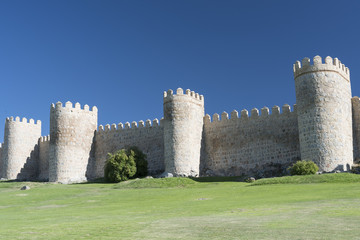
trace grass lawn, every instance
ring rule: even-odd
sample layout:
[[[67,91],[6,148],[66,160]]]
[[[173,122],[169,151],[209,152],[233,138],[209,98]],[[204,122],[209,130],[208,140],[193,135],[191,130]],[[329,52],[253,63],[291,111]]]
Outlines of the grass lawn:
[[[67,185],[42,183],[0,182],[0,239],[192,239],[353,239],[360,239],[359,229],[360,221],[360,175],[343,173],[311,176],[304,176],[264,179],[251,184],[242,182],[238,182],[236,178],[207,178],[193,179],[183,178],[161,179],[139,179],[116,184],[79,184]],[[24,185],[29,185],[32,189],[24,191],[19,190]]]

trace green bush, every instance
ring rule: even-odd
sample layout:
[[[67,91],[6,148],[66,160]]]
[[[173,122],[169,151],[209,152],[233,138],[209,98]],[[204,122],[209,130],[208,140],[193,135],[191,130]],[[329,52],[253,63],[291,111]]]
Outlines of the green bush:
[[[122,149],[113,154],[109,153],[108,154],[107,160],[105,164],[104,171],[104,177],[106,182],[116,182],[125,181],[131,178],[147,176],[147,166],[146,155],[139,150],[137,147],[132,147],[127,149]]]
[[[295,163],[290,167],[287,169],[289,170],[291,175],[311,175],[316,173],[319,169],[319,168],[313,161],[309,160],[300,160],[302,161],[298,161]]]
[[[146,159],[147,156],[140,150],[136,147],[130,147],[128,150],[128,154],[134,156],[135,161],[136,165],[136,173],[134,177],[136,178],[139,177],[143,177],[147,176],[148,170],[148,163]]]

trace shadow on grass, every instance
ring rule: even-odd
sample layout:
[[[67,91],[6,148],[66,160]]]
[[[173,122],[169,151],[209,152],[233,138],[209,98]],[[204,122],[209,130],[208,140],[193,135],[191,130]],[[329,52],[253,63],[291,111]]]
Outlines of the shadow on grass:
[[[78,184],[100,184],[98,183],[105,184],[115,184],[113,183],[106,182],[104,178],[98,178],[96,179],[88,180],[87,182],[75,183]]]
[[[210,177],[187,177],[190,179],[197,182],[245,182],[246,178],[242,176],[223,177],[217,176],[212,176]],[[106,182],[104,178],[99,178],[97,179],[89,180],[88,182],[76,183],[79,184],[100,184],[98,183],[105,184],[115,184],[117,183],[112,183]],[[153,178],[149,178],[151,182],[151,180]],[[146,178],[142,178],[140,179],[144,179]],[[134,179],[130,179],[128,180],[132,180]]]
[[[191,179],[197,182],[243,182],[245,181],[245,177],[241,176],[224,177],[216,176],[212,176],[210,177],[196,177],[198,178],[192,177],[188,177]]]

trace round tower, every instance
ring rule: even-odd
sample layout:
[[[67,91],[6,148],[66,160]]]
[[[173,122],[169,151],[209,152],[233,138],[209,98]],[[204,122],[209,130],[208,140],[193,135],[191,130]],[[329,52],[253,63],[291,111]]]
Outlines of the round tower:
[[[300,146],[301,158],[305,160],[308,159],[312,160],[319,166],[319,170],[328,172],[336,170],[345,171],[349,169],[353,162],[352,116],[351,103],[351,97],[350,76],[349,69],[336,58],[326,57],[324,64],[320,56],[315,56],[311,66],[309,58],[304,58],[301,64],[298,60],[294,65],[294,73],[296,93]]]
[[[91,112],[88,105],[85,105],[83,110],[78,102],[76,103],[74,109],[71,102],[67,102],[63,107],[61,102],[55,103],[57,105],[51,104],[50,121],[50,134],[49,181],[67,183],[85,181],[88,164],[92,156],[92,147],[95,130],[97,129],[97,108],[93,107]]]
[[[203,126],[204,108],[204,97],[188,89],[183,94],[183,89],[178,88],[174,96],[172,89],[164,93],[164,145],[165,167],[165,172],[171,173],[175,176],[199,176],[200,155],[201,143]]]
[[[2,157],[3,167],[1,177],[8,179],[17,179],[19,174],[27,161],[30,157],[33,150],[34,151],[39,139],[41,136],[41,121],[39,120],[35,123],[33,119],[29,119],[29,123],[25,117],[20,121],[19,117],[15,118],[11,117],[6,119],[5,125],[4,138],[4,143],[2,147]]]

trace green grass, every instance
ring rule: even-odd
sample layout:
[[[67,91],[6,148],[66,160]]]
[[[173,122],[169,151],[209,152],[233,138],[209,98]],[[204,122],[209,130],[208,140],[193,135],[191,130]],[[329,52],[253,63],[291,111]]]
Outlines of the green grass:
[[[340,173],[336,174],[330,174],[314,175],[292,176],[277,177],[273,178],[260,179],[252,183],[251,185],[255,185],[278,184],[298,184],[321,183],[360,183],[360,175],[348,173]]]
[[[238,182],[239,178],[211,178],[189,179],[185,178],[157,179],[139,179],[116,184],[104,184],[100,183],[67,185],[42,183],[0,182],[0,239],[205,239],[355,239],[359,239],[358,228],[360,220],[360,189],[359,176],[352,174],[326,174],[322,175],[285,177],[259,180],[252,184]],[[18,190],[25,184],[30,186],[31,190],[23,191]]]

